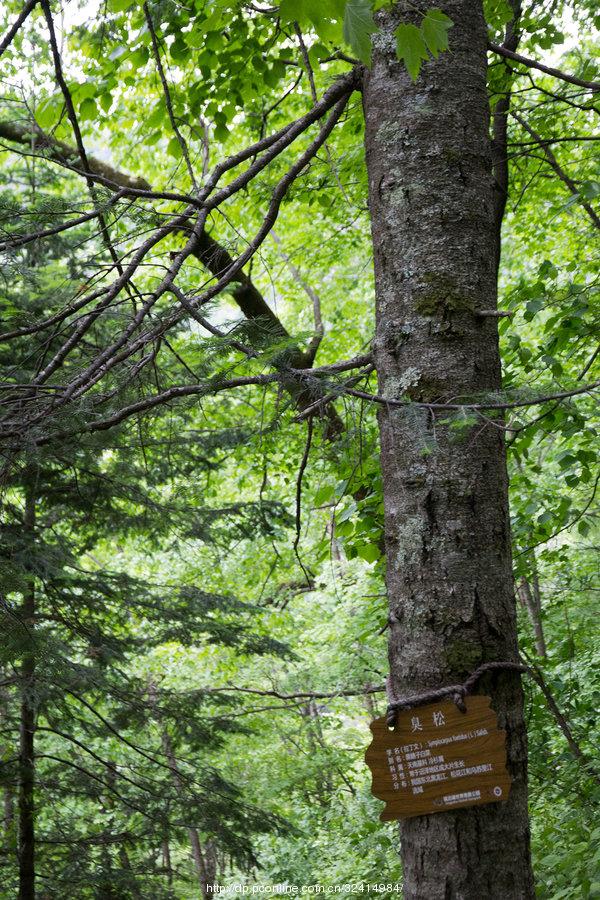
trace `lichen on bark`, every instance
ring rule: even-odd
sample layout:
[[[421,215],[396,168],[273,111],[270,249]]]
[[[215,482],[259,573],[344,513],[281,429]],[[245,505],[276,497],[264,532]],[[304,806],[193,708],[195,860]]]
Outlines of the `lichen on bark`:
[[[454,400],[501,389],[500,366],[496,321],[482,325],[476,310],[494,308],[496,293],[496,252],[486,76],[486,26],[480,0],[446,0],[437,4],[451,18],[450,51],[424,64],[415,84],[395,57],[393,33],[399,22],[416,21],[415,6],[407,0],[377,13],[380,29],[374,37],[372,68],[366,75],[363,94],[366,128],[366,148],[376,287],[376,334],[374,352],[381,396],[430,402]],[[379,413],[387,559],[387,585],[390,608],[389,651],[392,685],[397,696],[462,680],[483,661],[517,660],[516,629],[510,550],[506,467],[502,431],[491,423],[466,424],[458,439],[449,414],[415,407],[399,410],[383,404]],[[509,801],[407,820],[401,826],[405,897],[416,900],[528,900],[534,896],[529,851],[526,781],[526,739],[519,676],[503,674],[482,684],[507,732],[508,767],[514,781]]]

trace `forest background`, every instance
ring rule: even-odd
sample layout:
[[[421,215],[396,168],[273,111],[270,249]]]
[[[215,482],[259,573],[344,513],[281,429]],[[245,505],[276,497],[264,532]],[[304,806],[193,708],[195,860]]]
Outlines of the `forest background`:
[[[39,393],[27,407],[17,387],[45,370],[60,339],[60,310],[89,285],[101,288],[106,273],[177,207],[177,197],[203,185],[215,163],[306,113],[364,48],[346,19],[313,3],[134,3],[112,0],[105,4],[50,10],[57,43],[49,41],[47,3],[32,9],[2,56],[0,214],[3,434],[0,592],[4,641],[0,652],[3,819],[0,891],[15,897],[19,878],[17,823],[24,781],[34,783],[37,887],[43,897],[197,897],[209,884],[401,882],[395,824],[382,825],[363,757],[370,719],[385,712],[387,606],[383,579],[382,514],[374,377],[367,357],[373,333],[373,274],[360,98],[353,95],[336,126],[283,197],[276,223],[240,279],[116,371],[101,397],[85,394],[50,418],[38,413]],[[543,686],[526,679],[533,851],[540,898],[600,897],[599,783],[592,762],[599,740],[598,522],[597,411],[599,308],[597,105],[590,90],[490,53],[489,86],[492,108],[510,79],[513,96],[507,147],[510,177],[501,266],[501,343],[505,397],[525,404],[507,413],[514,567],[522,654],[537,665]],[[533,2],[520,11],[520,50],[590,82],[596,72],[593,3]],[[278,159],[210,216],[209,229],[233,257],[247,246],[289,161]],[[174,232],[144,261],[129,296],[91,330],[66,369],[76,376],[161,280],[185,241]],[[82,178],[72,153],[80,138],[96,173],[130,173],[133,187],[162,191],[161,205],[112,201],[102,182]],[[299,369],[298,347],[319,368],[359,359],[348,375],[329,369],[325,387],[304,384],[301,394],[264,374],[282,357]],[[491,40],[500,44],[513,11],[500,0],[486,5]],[[18,747],[25,714],[35,723],[35,766],[25,771]],[[458,442],[469,440],[478,416],[460,407],[447,413]],[[191,295],[208,281],[198,258],[182,260],[182,279]],[[240,318],[255,289],[275,314]],[[335,403],[321,419],[305,413],[325,395]],[[203,386],[189,397],[176,390],[184,375]],[[4,2],[5,31],[24,5]],[[55,318],[57,330],[39,335],[34,323]],[[419,70],[419,47],[410,45],[405,61]],[[65,95],[53,48],[61,57]]]

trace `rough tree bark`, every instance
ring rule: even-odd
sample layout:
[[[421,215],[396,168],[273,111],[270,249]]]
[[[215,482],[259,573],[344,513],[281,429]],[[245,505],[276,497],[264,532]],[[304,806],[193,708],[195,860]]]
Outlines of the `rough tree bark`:
[[[486,69],[486,27],[480,0],[447,0],[436,4],[454,21],[448,52],[425,64],[415,84],[395,57],[394,29],[399,22],[418,22],[414,4],[404,1],[379,14],[380,31],[374,37],[373,62],[364,84],[366,146],[377,299],[375,357],[381,394],[390,400],[408,396],[417,401],[450,400],[500,388],[500,367],[496,318],[478,316],[479,310],[493,310],[496,302],[496,261]],[[393,689],[398,696],[461,680],[482,662],[518,659],[508,516],[507,482],[502,429],[482,420],[457,431],[430,410],[382,406],[379,417],[384,488],[387,581],[390,609],[389,653]],[[514,780],[509,801],[406,820],[400,824],[405,897],[421,900],[527,900],[534,896],[529,851],[526,767],[526,739],[519,676],[504,673],[482,684],[479,690],[492,695],[500,726],[507,729],[508,766]]]

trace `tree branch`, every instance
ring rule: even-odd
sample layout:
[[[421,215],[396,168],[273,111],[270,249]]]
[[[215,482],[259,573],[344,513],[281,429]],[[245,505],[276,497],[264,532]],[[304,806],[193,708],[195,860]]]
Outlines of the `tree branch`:
[[[502,56],[515,62],[523,64],[530,68],[535,68],[542,72],[560,80],[583,87],[593,92],[600,91],[600,83],[583,80],[555,68],[550,67],[515,52],[506,47],[496,44],[492,42],[488,42],[488,49]]]
[[[293,123],[224,160],[217,165],[198,199],[179,194],[152,191],[149,183],[145,179],[127,174],[91,156],[87,156],[89,173],[79,171],[74,164],[79,155],[74,148],[43,133],[35,123],[27,127],[0,121],[0,136],[12,142],[46,151],[47,158],[81,175],[92,174],[108,188],[120,187],[127,190],[128,195],[156,199],[173,199],[192,204],[201,204],[205,208],[214,208],[246,184],[297,137],[341,99],[348,96],[359,84],[359,70],[353,70],[335,82],[309,112]],[[194,254],[212,275],[220,279],[225,272],[229,272],[229,280],[236,284],[232,297],[246,318],[264,320],[276,335],[289,338],[289,334],[249,276],[235,266],[229,251],[204,230],[196,242]],[[214,189],[221,175],[262,151],[267,151],[245,171],[206,203],[206,199]],[[293,363],[307,367],[311,364],[310,358],[299,349]]]
[[[40,0],[28,0],[23,9],[9,30],[4,38],[0,43],[0,58],[10,45],[21,27],[39,1]]]
[[[435,410],[503,410],[528,407],[559,399],[566,399],[574,396],[593,391],[600,386],[600,380],[570,391],[556,393],[529,400],[506,402],[472,403],[446,403],[413,401],[409,399],[405,400],[388,399],[384,397],[349,388],[345,388],[345,393],[386,406],[396,408],[401,408],[410,406]]]
[[[513,111],[512,115],[515,119],[535,141],[541,148],[550,166],[561,180],[566,186],[572,195],[578,198],[583,209],[585,210],[595,227],[600,229],[600,218],[591,205],[586,199],[582,197],[575,183],[559,164],[553,152],[549,146],[549,142],[545,141],[540,134],[533,129],[517,112]]]

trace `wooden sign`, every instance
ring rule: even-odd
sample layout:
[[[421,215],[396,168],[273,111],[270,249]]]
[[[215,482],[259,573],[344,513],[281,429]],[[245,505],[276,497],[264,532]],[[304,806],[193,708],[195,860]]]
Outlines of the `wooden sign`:
[[[461,712],[453,701],[425,705],[398,713],[395,728],[388,727],[385,718],[376,719],[370,725],[373,735],[373,741],[364,755],[373,775],[372,793],[387,803],[380,817],[382,821],[428,814],[506,800],[510,792],[511,780],[506,769],[505,732],[498,729],[496,714],[490,707],[491,699],[486,696],[465,697],[466,712]]]

